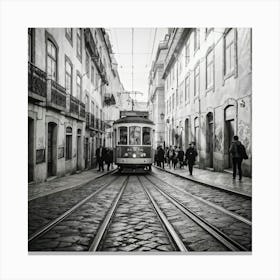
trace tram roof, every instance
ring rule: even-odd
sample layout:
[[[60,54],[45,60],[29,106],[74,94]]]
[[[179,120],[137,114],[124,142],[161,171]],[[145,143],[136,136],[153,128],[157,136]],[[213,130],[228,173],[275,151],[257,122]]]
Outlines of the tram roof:
[[[131,123],[141,123],[153,125],[155,124],[150,120],[146,118],[135,116],[126,116],[128,117],[124,117],[119,119],[114,122],[114,124]]]

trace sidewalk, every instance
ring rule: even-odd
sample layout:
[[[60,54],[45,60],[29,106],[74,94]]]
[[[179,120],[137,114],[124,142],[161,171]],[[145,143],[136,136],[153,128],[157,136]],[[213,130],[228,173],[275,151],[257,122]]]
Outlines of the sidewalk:
[[[104,168],[105,170],[104,172],[100,172],[95,169],[91,169],[86,171],[80,172],[82,173],[66,176],[57,178],[50,181],[40,183],[36,184],[29,184],[28,187],[28,201],[47,195],[53,193],[58,192],[63,190],[81,186],[99,177],[101,177],[107,174],[106,168]],[[115,170],[116,165],[112,167],[115,169],[110,169],[109,173]]]
[[[167,166],[165,166],[165,171],[172,174],[191,180],[191,181],[201,183],[207,185],[213,186],[219,188],[228,190],[248,196],[252,197],[252,179],[248,177],[243,177],[240,183],[238,179],[234,180],[232,178],[232,174],[227,173],[223,172],[217,172],[196,168],[194,168],[193,172],[193,176],[189,176],[189,172],[187,167],[181,168],[183,169],[178,168],[174,170],[172,167],[171,169]],[[162,170],[162,168],[155,166],[154,167]]]

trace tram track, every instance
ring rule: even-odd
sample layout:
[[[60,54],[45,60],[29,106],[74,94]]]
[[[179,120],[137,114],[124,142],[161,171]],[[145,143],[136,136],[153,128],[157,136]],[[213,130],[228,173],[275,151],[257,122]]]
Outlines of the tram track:
[[[96,191],[101,187],[112,183],[116,180],[116,176],[117,170],[114,170],[113,172],[107,175],[104,174],[97,178],[92,179],[91,181],[78,187],[67,189],[40,197],[28,202],[28,232],[29,238],[36,234],[40,229],[49,224],[58,217],[62,215],[81,201]]]
[[[122,177],[116,177],[104,184],[96,190],[81,200],[69,209],[63,213],[47,224],[42,227],[34,233],[28,238],[28,244],[30,249],[33,250],[31,246],[39,240],[39,244],[40,242],[48,239],[48,235],[50,232],[52,236],[58,233],[56,231],[53,235],[51,232],[60,226],[62,227],[57,231],[63,231],[65,226],[63,223],[68,225],[67,220],[72,215],[74,215],[73,219],[76,223],[75,228],[78,229],[88,223],[91,212],[85,216],[83,206],[90,211],[94,208],[91,201],[95,199],[94,205],[98,206],[98,195],[103,193],[111,187],[114,191],[110,190],[110,197],[113,196],[114,198],[114,193],[117,192],[119,182],[116,181],[122,181]],[[111,206],[110,200],[105,197],[107,204],[109,210]],[[79,220],[76,218],[82,215],[84,215],[83,219]],[[35,247],[35,251],[38,250],[38,243]],[[122,185],[127,181],[127,177],[122,183]],[[94,234],[94,227],[92,227],[92,234]],[[92,221],[96,222],[94,217],[92,217]],[[104,218],[100,217],[98,223]],[[105,208],[106,205],[102,205],[102,208]],[[79,210],[82,213],[80,215]],[[60,239],[63,240],[63,237]],[[56,239],[53,240],[56,241]],[[47,243],[47,241],[44,242]],[[56,250],[56,248],[53,249]]]
[[[227,235],[197,214],[193,211],[187,207],[177,199],[172,196],[167,192],[163,190],[145,176],[144,177],[148,186],[149,183],[150,192],[151,194],[155,201],[157,201],[158,207],[161,208],[167,207],[159,200],[162,198],[155,199],[155,197],[159,194],[167,201],[170,203],[179,211],[194,222],[198,227],[202,228],[204,232],[206,232],[217,241],[222,244],[226,251],[248,251],[249,249],[244,246]],[[189,248],[188,237],[188,233],[185,237],[185,242],[187,250],[194,251]],[[188,222],[185,222],[185,225],[181,229],[181,230],[188,226]],[[175,211],[170,208],[168,212],[166,210],[165,213]],[[177,232],[178,235],[182,238],[182,234]],[[189,236],[193,237],[193,232]],[[143,185],[146,182],[142,182]],[[147,186],[144,188],[148,189]],[[166,206],[168,204],[165,202]]]

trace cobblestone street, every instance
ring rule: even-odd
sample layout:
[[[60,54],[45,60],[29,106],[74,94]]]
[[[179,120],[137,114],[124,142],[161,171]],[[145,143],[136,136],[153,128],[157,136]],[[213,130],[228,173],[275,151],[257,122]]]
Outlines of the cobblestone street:
[[[203,185],[154,168],[151,173],[143,174],[105,174],[99,177],[92,173],[92,181],[87,177],[87,182],[80,184],[74,174],[71,187],[56,191],[39,193],[40,188],[39,184],[36,196],[29,201],[29,251],[69,251],[73,252],[92,251],[93,244],[97,244],[94,251],[112,252],[141,252],[210,251],[251,251],[251,198],[226,191],[222,189]],[[57,185],[56,180],[48,182],[48,190]],[[64,180],[71,183],[71,176]],[[59,178],[59,184],[63,184],[63,179]]]

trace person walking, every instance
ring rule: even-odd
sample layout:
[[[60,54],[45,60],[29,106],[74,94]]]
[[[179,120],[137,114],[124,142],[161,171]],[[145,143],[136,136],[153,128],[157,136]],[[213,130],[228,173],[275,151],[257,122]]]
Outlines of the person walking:
[[[173,149],[171,145],[168,150],[168,163],[170,170],[171,168],[173,156]]]
[[[243,180],[242,179],[242,170],[241,166],[243,159],[248,159],[248,157],[246,153],[246,150],[244,146],[239,140],[238,136],[236,134],[233,138],[233,141],[230,147],[229,152],[231,153],[232,157],[233,175],[233,179],[237,178],[236,177],[236,172],[238,167],[239,181]]]
[[[106,152],[105,148],[100,145],[98,149],[96,151],[96,155],[98,166],[98,171],[102,171],[100,170],[104,171],[104,166],[103,164]]]
[[[196,143],[192,142],[189,144],[189,148],[186,151],[186,162],[187,160],[190,175],[192,176],[193,170],[193,166],[195,162],[196,157],[198,154],[196,149],[195,148],[195,144]]]
[[[163,149],[162,146],[159,146],[157,156],[158,154],[158,158],[159,166],[163,168],[164,170],[164,154],[165,154]]]
[[[104,160],[105,160],[105,164],[107,165],[107,171],[111,170],[110,169],[110,166],[113,160],[113,153],[111,149],[109,148],[105,150],[107,151],[106,152]]]
[[[184,150],[183,152],[182,147],[180,147],[178,153],[179,168],[181,169],[183,167],[184,161]]]
[[[175,171],[178,161],[178,149],[176,145],[173,151],[172,164]]]

